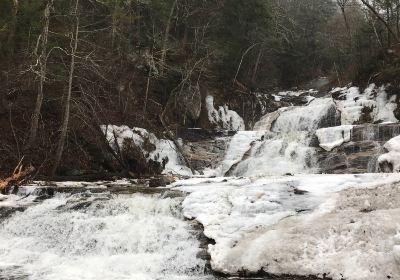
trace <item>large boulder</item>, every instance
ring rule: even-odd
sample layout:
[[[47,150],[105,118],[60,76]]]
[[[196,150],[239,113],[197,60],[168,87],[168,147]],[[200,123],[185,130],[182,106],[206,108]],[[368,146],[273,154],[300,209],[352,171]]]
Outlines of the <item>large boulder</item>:
[[[202,105],[202,100],[199,87],[197,86],[191,86],[177,94],[177,102],[175,102],[175,103],[177,110],[183,114],[185,118],[189,118],[192,122],[197,121],[200,116]]]

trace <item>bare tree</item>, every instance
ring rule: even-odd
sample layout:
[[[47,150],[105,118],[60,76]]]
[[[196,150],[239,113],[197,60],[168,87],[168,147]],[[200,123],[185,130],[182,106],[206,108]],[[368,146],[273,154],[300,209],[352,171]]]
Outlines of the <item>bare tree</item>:
[[[56,172],[56,171],[61,160],[67,135],[68,127],[70,112],[70,107],[72,91],[74,74],[75,64],[75,58],[78,46],[79,26],[79,16],[78,12],[79,0],[76,0],[73,15],[75,19],[75,24],[73,33],[71,35],[71,50],[70,57],[71,55],[70,66],[67,94],[65,101],[65,106],[62,125],[61,130],[61,134],[58,143],[55,158],[55,160],[52,171],[53,176]]]
[[[12,0],[13,4],[12,9],[12,22],[8,33],[7,44],[10,46],[12,46],[12,51],[13,51],[15,35],[16,30],[17,16],[19,9],[19,0]]]
[[[43,101],[44,94],[43,89],[46,78],[47,68],[47,59],[48,57],[47,46],[49,30],[50,15],[50,11],[53,5],[53,0],[48,0],[48,1],[44,10],[43,25],[42,32],[38,39],[37,45],[34,52],[37,58],[36,64],[40,67],[37,73],[39,77],[39,81],[38,92],[35,105],[35,108],[32,116],[29,137],[27,145],[28,150],[36,141],[38,127],[38,123],[42,105]]]
[[[347,18],[346,11],[345,11],[348,4],[349,4],[350,0],[336,0],[336,2],[340,9],[346,26],[347,31],[349,34],[351,39],[350,26]]]
[[[390,24],[391,23],[384,19],[384,17],[380,14],[379,10],[370,3],[369,0],[360,0],[368,9],[385,27],[390,35],[394,38],[397,43],[399,41],[398,38],[397,34],[394,32],[390,25]]]
[[[165,63],[167,51],[169,35],[171,27],[172,18],[177,4],[177,0],[175,0],[172,5],[171,7],[169,16],[167,22],[164,35],[163,43],[161,51],[160,68],[160,75],[163,76],[164,72]]]

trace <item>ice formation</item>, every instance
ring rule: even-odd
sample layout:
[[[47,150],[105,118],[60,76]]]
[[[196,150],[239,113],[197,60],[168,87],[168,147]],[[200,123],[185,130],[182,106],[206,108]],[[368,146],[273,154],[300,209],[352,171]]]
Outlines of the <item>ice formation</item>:
[[[193,179],[175,183],[176,188],[190,193],[183,203],[184,215],[188,218],[195,218],[205,226],[205,235],[215,240],[216,245],[209,245],[212,268],[218,271],[231,274],[244,270],[254,273],[262,269],[267,272],[278,274],[315,275],[331,277],[335,279],[368,280],[400,279],[398,260],[400,242],[395,237],[399,229],[398,218],[400,214],[400,194],[398,185],[400,174],[376,174],[348,175],[300,175],[289,177],[270,177],[255,180],[248,178],[235,178]],[[369,209],[365,209],[365,201],[368,201]]]
[[[165,168],[163,173],[168,174],[193,175],[189,168],[184,165],[177,150],[175,145],[172,141],[164,139],[158,139],[153,133],[149,133],[146,129],[140,128],[129,128],[128,126],[102,125],[101,128],[107,139],[110,145],[114,150],[118,149],[116,142],[117,142],[119,147],[122,148],[126,139],[131,140],[139,147],[141,148],[144,155],[149,159],[160,162],[166,162]],[[146,138],[157,148],[155,150],[150,152],[146,151],[144,146]],[[115,142],[115,136],[117,138]]]
[[[380,156],[378,159],[379,166],[381,167],[382,171],[387,172],[400,172],[400,136],[397,136],[388,141],[384,146],[384,148],[389,152]]]
[[[297,106],[291,107],[281,113],[274,123],[272,127],[272,131],[282,133],[290,133],[298,131],[305,131],[309,132],[319,128],[322,123],[332,117],[336,112],[336,108],[334,103],[331,98],[319,98],[321,99],[316,99],[311,102],[306,106]]]
[[[318,138],[319,142],[319,146],[327,151],[331,151],[335,148],[340,146],[344,143],[350,141],[353,127],[352,125],[346,125],[342,126],[332,127],[319,129],[316,131],[316,135]]]
[[[314,94],[319,92],[313,89],[308,89],[310,90],[306,90],[288,91],[282,91],[277,94],[279,96],[299,96],[308,94]]]
[[[396,96],[389,98],[386,90],[386,86],[377,87],[375,84],[371,84],[361,93],[359,87],[353,87],[337,88],[331,91],[331,93],[337,95],[340,100],[336,100],[338,108],[341,112],[341,122],[343,125],[348,124],[356,124],[360,122],[369,122],[373,123],[380,122],[398,122],[393,112],[398,107],[395,102]]]
[[[244,130],[245,126],[243,119],[239,115],[238,113],[232,110],[229,110],[228,106],[220,106],[217,110],[214,106],[214,97],[210,95],[206,97],[206,107],[208,114],[209,121],[220,129],[235,131]]]
[[[0,278],[4,279],[61,280],[79,279],[84,280],[112,280],[129,279],[152,280],[156,279],[177,280],[192,280],[207,279],[204,273],[205,262],[195,257],[199,250],[199,242],[191,232],[179,211],[180,199],[173,199],[139,195],[112,197],[106,194],[93,195],[90,199],[84,194],[79,195],[58,195],[39,204],[30,207],[24,212],[18,212],[0,225]],[[79,210],[79,204],[89,200],[92,204]]]

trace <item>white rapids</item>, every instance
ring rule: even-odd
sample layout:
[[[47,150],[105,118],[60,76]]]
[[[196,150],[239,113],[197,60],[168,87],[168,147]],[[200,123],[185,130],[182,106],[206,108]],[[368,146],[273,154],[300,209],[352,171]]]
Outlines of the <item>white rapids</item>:
[[[331,98],[329,98],[313,99],[307,106],[301,106],[286,108],[267,115],[255,125],[254,131],[239,131],[233,137],[230,143],[224,159],[216,170],[206,172],[207,175],[223,176],[263,176],[293,174],[304,173],[311,173],[315,171],[315,165],[313,155],[314,149],[309,146],[311,136],[313,132],[326,122],[335,117],[336,108]]]
[[[170,279],[208,279],[204,274],[205,262],[197,258],[199,243],[180,213],[179,207],[182,200],[140,195],[111,197],[102,195],[98,195],[88,198],[84,195],[58,195],[39,204],[29,207],[25,212],[17,213],[0,224],[0,279],[69,280],[73,279],[88,280],[108,280],[135,279],[139,280]],[[91,205],[85,206],[85,201],[92,201]],[[83,208],[78,207],[83,201]]]

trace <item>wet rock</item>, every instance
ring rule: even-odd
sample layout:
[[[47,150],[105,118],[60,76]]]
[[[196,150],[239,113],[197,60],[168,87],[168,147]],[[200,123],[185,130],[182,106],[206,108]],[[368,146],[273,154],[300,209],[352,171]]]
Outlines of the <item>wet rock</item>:
[[[223,160],[229,141],[229,137],[219,137],[213,139],[196,141],[194,142],[188,142],[184,144],[184,152],[186,156],[190,162],[193,168],[198,171],[202,171],[207,168],[215,168],[219,162]]]
[[[160,187],[165,187],[167,184],[163,177],[158,177],[160,178],[151,178],[149,181],[149,187],[153,188]]]
[[[208,254],[207,250],[203,249],[204,250],[199,251],[196,256],[198,258],[204,260],[209,261],[211,260],[211,256]]]
[[[316,156],[319,168],[321,173],[345,174],[346,173],[361,173],[376,172],[376,162],[378,157],[383,153],[383,149],[382,149],[384,142],[370,141],[362,141],[360,142],[352,142],[346,143],[330,152],[328,152],[322,149],[318,149]]]
[[[354,126],[351,137],[351,141],[357,142],[362,141],[370,140],[377,141],[382,141],[386,142],[395,137],[396,136],[400,135],[400,124],[367,124],[363,125]]]
[[[309,192],[306,192],[308,191],[297,189],[298,188],[293,188],[295,189],[293,190],[295,195],[304,195]]]
[[[379,156],[385,152],[383,146],[387,141],[400,134],[400,124],[368,124],[364,125],[354,126],[351,134],[350,141],[335,148],[330,152],[328,152],[318,147],[315,156],[317,164],[321,173],[332,173],[336,174],[353,173],[360,173],[379,172],[379,167],[377,161]],[[316,144],[314,138],[313,146]],[[390,170],[390,166],[385,169]]]
[[[209,140],[213,140],[217,138],[223,137],[227,137],[235,135],[238,132],[234,131],[222,130],[211,130],[200,128],[179,128],[176,136],[182,139],[186,142],[195,142]]]
[[[18,206],[20,207],[8,207],[2,206],[4,207],[0,207],[0,222],[6,219],[16,212],[22,212],[26,210],[26,207]]]
[[[158,176],[160,177],[150,178],[148,181],[148,183],[149,187],[153,188],[160,187],[165,187],[176,181],[176,178],[172,176]]]
[[[387,173],[393,173],[394,171],[394,169],[393,164],[387,161],[384,161],[379,164],[379,168],[380,172]]]

